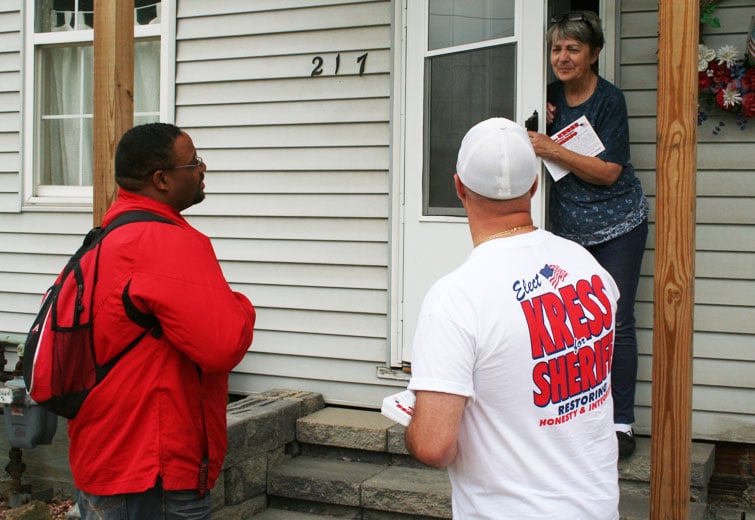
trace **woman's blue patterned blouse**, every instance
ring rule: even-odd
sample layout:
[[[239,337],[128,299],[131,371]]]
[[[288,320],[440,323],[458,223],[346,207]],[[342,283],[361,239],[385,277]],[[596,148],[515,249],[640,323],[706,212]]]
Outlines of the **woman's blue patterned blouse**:
[[[549,206],[549,225],[554,233],[586,246],[602,243],[627,233],[643,222],[647,218],[649,206],[630,160],[628,121],[626,104],[622,91],[600,76],[595,91],[589,99],[580,105],[569,107],[564,96],[563,82],[558,81],[548,85],[548,101],[557,107],[554,122],[549,127],[549,134],[555,133],[583,115],[587,117],[606,148],[598,157],[606,161],[621,164],[623,169],[616,183],[607,186],[589,183],[570,173],[557,182],[551,183]]]

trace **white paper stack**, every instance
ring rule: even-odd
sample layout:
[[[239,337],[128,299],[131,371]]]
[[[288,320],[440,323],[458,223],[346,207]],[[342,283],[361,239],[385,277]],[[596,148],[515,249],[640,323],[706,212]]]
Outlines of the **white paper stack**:
[[[390,419],[404,426],[408,426],[413,416],[415,401],[415,395],[411,390],[406,390],[401,392],[385,397],[382,404],[381,413]]]
[[[606,148],[585,116],[582,116],[556,133],[550,138],[570,150],[583,155],[596,156]],[[543,161],[551,175],[554,181],[558,181],[569,173],[569,170],[556,162],[545,159]]]

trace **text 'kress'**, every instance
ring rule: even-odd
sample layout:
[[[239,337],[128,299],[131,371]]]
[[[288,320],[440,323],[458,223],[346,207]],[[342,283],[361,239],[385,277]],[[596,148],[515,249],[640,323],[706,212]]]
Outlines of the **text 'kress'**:
[[[533,369],[534,403],[540,407],[560,403],[599,387],[609,377],[613,350],[613,311],[602,280],[598,275],[593,275],[590,280],[582,279],[573,284],[565,284],[553,292],[546,292],[520,302],[530,333],[532,359],[538,360]]]

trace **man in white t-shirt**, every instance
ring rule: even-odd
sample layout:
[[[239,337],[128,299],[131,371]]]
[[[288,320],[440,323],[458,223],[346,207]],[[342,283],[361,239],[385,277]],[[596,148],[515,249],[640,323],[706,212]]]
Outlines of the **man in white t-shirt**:
[[[475,248],[464,264],[435,283],[426,296],[419,318],[412,354],[412,377],[408,388],[416,393],[415,413],[406,433],[406,446],[418,460],[435,467],[449,466],[454,519],[545,519],[618,520],[617,446],[614,434],[610,382],[615,310],[619,294],[613,279],[582,246],[533,227],[530,203],[537,186],[537,161],[525,129],[504,118],[493,118],[473,126],[461,143],[454,180],[457,193],[466,210]]]

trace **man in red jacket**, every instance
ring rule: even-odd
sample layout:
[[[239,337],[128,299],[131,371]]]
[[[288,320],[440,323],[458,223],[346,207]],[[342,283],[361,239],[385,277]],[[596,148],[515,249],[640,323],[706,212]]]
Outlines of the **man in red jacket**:
[[[198,155],[190,137],[176,126],[159,122],[134,127],[124,134],[116,150],[115,173],[119,189],[117,199],[104,217],[103,226],[125,211],[147,210],[171,222],[134,222],[113,230],[102,243],[95,291],[94,342],[98,363],[106,363],[142,330],[127,315],[124,301],[130,300],[139,312],[154,315],[161,324],[116,363],[111,372],[89,395],[76,417],[69,421],[70,459],[82,519],[201,519],[210,518],[210,491],[219,475],[227,447],[226,410],[229,371],[241,361],[252,342],[255,310],[245,295],[230,290],[208,238],[191,226],[179,212],[203,200],[206,165]]]

